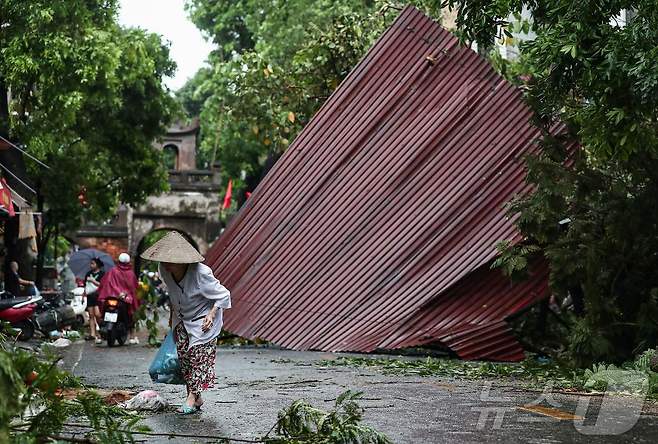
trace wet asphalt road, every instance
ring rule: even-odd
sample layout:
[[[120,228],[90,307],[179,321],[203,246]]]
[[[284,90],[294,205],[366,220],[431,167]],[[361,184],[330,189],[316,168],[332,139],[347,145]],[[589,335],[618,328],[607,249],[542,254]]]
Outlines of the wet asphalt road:
[[[561,394],[549,394],[540,405],[557,409],[550,412],[574,413],[579,402],[592,404],[579,428],[591,435],[580,433],[572,419],[561,420],[520,409],[525,405],[540,401],[541,393],[525,391],[520,387],[495,381],[462,381],[446,378],[385,375],[373,368],[321,367],[316,363],[322,359],[332,359],[338,355],[316,352],[299,352],[267,348],[219,348],[217,363],[218,384],[204,395],[205,405],[201,414],[182,416],[170,411],[148,415],[143,422],[157,432],[253,438],[266,434],[276,420],[277,412],[297,399],[303,398],[318,407],[328,409],[339,394],[348,389],[363,391],[364,422],[386,433],[395,443],[479,443],[492,442],[561,443],[565,442],[586,443],[658,443],[658,416],[654,405],[645,406],[646,412],[636,420],[629,413],[635,400],[618,396],[604,409],[598,408],[602,401],[600,397],[583,397]],[[179,405],[184,398],[184,387],[152,383],[146,371],[156,350],[143,346],[127,346],[111,349],[79,341],[63,350],[63,365],[90,385],[105,388],[117,388],[138,391],[148,389],[157,390],[170,404]],[[191,439],[156,437],[147,442],[213,442],[207,439]],[[630,431],[616,435],[599,435],[616,426]]]

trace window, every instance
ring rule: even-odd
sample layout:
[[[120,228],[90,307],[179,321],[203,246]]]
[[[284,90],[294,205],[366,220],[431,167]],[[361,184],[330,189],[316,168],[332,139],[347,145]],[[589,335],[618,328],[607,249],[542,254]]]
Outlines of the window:
[[[178,147],[174,145],[167,145],[163,147],[163,155],[165,167],[170,170],[176,170],[178,166]]]

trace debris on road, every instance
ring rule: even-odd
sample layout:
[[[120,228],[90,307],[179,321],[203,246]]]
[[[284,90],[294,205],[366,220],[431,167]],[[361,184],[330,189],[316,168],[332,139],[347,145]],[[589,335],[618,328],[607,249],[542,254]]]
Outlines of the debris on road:
[[[146,390],[141,392],[126,402],[120,404],[119,406],[128,410],[143,410],[155,412],[163,410],[167,408],[168,404],[156,391],[150,390]]]
[[[585,419],[580,416],[554,408],[536,405],[525,405],[521,407],[517,407],[518,410],[525,411],[538,414],[544,416],[559,420],[566,420],[570,421],[577,420],[581,421]]]
[[[122,390],[113,390],[109,391],[101,390],[96,390],[103,398],[104,401],[109,405],[117,405],[131,398],[135,393],[130,391]]]
[[[135,396],[135,392],[124,390],[91,389],[85,388],[67,388],[63,389],[60,389],[55,392],[55,395],[63,399],[72,400],[79,398],[83,394],[89,392],[93,392],[102,398],[105,404],[112,406],[117,405],[130,399]]]
[[[50,345],[57,348],[64,348],[70,346],[72,342],[68,339],[64,338],[58,338],[58,339],[51,343]]]

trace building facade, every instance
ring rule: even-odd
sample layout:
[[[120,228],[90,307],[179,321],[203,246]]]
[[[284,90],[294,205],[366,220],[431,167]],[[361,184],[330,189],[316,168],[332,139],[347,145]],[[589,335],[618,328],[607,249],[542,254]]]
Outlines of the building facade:
[[[204,254],[220,232],[219,210],[221,202],[220,193],[219,172],[217,168],[197,169],[197,145],[199,130],[199,121],[195,119],[191,124],[176,123],[169,128],[164,138],[153,145],[164,152],[164,158],[169,170],[169,180],[170,190],[162,194],[148,197],[144,204],[134,207],[122,205],[109,223],[101,225],[86,225],[75,234],[75,242],[82,248],[95,248],[106,252],[115,258],[122,252],[127,251],[136,258],[145,247],[144,242],[148,235],[154,232],[164,230],[177,230],[185,236]]]

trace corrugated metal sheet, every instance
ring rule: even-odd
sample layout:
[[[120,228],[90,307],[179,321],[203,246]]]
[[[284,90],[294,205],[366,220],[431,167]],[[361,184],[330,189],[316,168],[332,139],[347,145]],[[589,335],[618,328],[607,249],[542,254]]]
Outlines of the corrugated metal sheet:
[[[396,348],[440,341],[465,358],[520,359],[523,353],[504,319],[542,297],[546,288],[546,270],[539,270],[534,280],[515,286],[488,266],[496,255],[495,243],[504,239],[518,239],[518,234],[502,207],[514,193],[525,191],[523,157],[532,147],[538,131],[529,124],[530,110],[523,104],[519,91],[498,76],[487,62],[471,50],[460,46],[456,38],[414,8],[408,6],[315,116],[251,196],[234,221],[208,254],[207,262],[232,292],[235,307],[226,313],[226,329],[248,338],[263,338],[288,348],[305,349],[371,351],[380,348]]]

